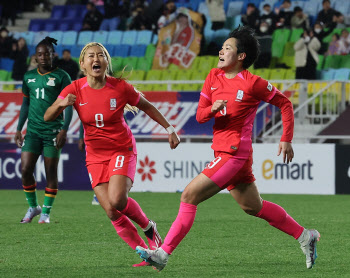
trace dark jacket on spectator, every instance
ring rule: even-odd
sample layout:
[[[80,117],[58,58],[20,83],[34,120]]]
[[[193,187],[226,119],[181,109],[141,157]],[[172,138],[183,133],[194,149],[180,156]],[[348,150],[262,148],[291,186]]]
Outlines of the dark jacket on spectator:
[[[15,60],[14,61],[12,72],[12,78],[16,81],[22,81],[25,73],[26,73],[28,67],[27,60],[29,53],[27,46],[25,46],[20,50],[12,51],[11,54],[11,58]]]

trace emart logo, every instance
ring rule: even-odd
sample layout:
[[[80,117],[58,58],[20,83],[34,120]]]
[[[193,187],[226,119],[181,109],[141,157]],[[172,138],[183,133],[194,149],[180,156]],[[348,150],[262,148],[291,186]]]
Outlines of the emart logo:
[[[148,179],[151,181],[153,180],[152,177],[152,175],[157,173],[158,172],[154,169],[155,163],[155,161],[151,161],[147,155],[144,160],[139,160],[140,168],[137,169],[137,171],[141,176],[141,180],[144,181]]]

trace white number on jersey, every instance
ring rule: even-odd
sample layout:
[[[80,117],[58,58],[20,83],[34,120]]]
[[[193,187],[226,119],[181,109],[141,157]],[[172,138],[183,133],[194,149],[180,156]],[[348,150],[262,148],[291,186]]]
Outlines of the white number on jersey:
[[[96,127],[104,127],[103,114],[95,114]]]
[[[35,90],[36,94],[36,98],[39,99],[40,97],[40,91],[41,93],[41,99],[44,99],[45,93],[45,91],[43,87],[41,90],[38,88]]]

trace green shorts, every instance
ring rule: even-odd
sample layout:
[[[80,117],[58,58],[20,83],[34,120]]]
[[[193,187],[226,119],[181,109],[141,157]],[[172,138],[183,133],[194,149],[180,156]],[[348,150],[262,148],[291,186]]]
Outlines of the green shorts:
[[[30,152],[39,155],[41,155],[43,151],[44,158],[45,157],[54,158],[58,158],[60,157],[61,149],[57,149],[56,146],[56,138],[57,134],[53,135],[41,135],[31,132],[27,131],[24,140],[22,147],[22,152]]]

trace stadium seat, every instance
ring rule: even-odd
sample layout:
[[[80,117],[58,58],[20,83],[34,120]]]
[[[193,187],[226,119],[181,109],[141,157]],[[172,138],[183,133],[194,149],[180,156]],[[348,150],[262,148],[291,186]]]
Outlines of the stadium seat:
[[[177,80],[177,75],[179,71],[180,70],[163,70],[161,78],[163,78],[160,80]]]
[[[206,1],[204,1],[200,3],[198,7],[198,13],[204,14],[208,20],[209,17],[210,19],[208,7],[207,6],[205,2]]]
[[[182,87],[183,91],[187,91],[194,92],[201,91],[203,84],[184,83]]]
[[[82,10],[80,6],[81,5],[67,5],[66,8],[65,12],[65,16],[63,17],[70,19],[75,19],[80,18],[79,14]]]
[[[67,32],[63,32],[62,40],[62,44],[65,45],[75,45],[77,40],[78,33],[75,31],[69,31]]]
[[[58,22],[57,20],[53,19],[49,19],[43,22],[43,30],[46,31],[51,32],[57,30]]]
[[[124,65],[124,59],[120,57],[112,57],[111,59],[112,65],[112,69],[114,73],[115,73],[122,70],[124,66],[123,63]]]
[[[271,79],[270,78],[270,69],[266,68],[262,68],[258,69],[255,69],[255,74],[267,80]]]
[[[157,34],[153,34],[152,40],[152,44],[156,45],[158,42],[158,35]]]
[[[124,66],[126,71],[128,71],[135,70],[137,66],[138,61],[138,57],[126,57],[128,58],[124,59]]]
[[[153,85],[155,84],[140,84],[138,87],[140,91],[144,92],[153,91]]]
[[[218,58],[217,56],[198,56],[197,58],[199,61],[197,67],[198,69],[203,70],[207,70],[208,72],[213,68],[217,66]]]
[[[157,81],[161,80],[162,70],[149,70],[146,75],[145,81],[146,80],[157,80]]]
[[[124,31],[124,35],[123,36],[121,44],[122,42],[122,44],[133,45],[136,43],[137,33],[137,31],[135,30],[131,30],[127,31]]]
[[[349,80],[350,70],[350,69],[344,68],[343,69],[339,69],[335,70],[334,77],[335,80],[347,81]]]
[[[339,68],[341,63],[342,55],[329,55],[325,57],[325,60],[323,68],[326,69],[332,68],[335,69]]]
[[[243,6],[244,2],[242,1],[233,1],[228,4],[228,6],[226,16],[229,17],[234,17],[238,15],[241,15],[242,13]]]
[[[51,14],[51,18],[54,19],[60,19],[64,18],[65,10],[66,6],[64,5],[57,5],[53,6]]]
[[[108,44],[105,44],[104,46],[108,52],[110,56],[113,56],[115,49],[114,51],[115,47],[119,47],[117,46],[112,45]]]
[[[193,72],[193,70],[178,70],[177,75],[177,80],[192,80],[192,77],[191,79]]]
[[[143,45],[149,45],[151,43],[152,39],[152,31],[146,30],[142,30],[144,31],[138,31],[136,42],[136,44]]]
[[[309,15],[315,18],[320,10],[320,6],[318,2],[314,1],[306,1],[304,5],[303,11],[304,13]],[[322,9],[322,6],[321,7]]]
[[[27,45],[29,53],[28,54],[29,57],[35,54],[36,50],[36,45]]]
[[[57,44],[60,45],[58,44],[62,44],[63,32],[61,31],[53,31],[51,32],[50,33],[50,37],[51,37],[57,40]]]
[[[273,34],[272,37],[273,40],[272,45],[272,57],[276,57],[278,58],[282,57],[284,47],[288,40],[290,35],[290,29],[283,28],[285,29],[276,29]]]
[[[166,84],[153,84],[152,89],[152,91],[160,91],[160,92],[164,91],[168,91],[168,85]]]
[[[19,36],[24,38],[26,41],[27,45],[32,45],[33,43],[32,44],[34,37],[34,35],[35,33],[31,31],[26,31],[28,32],[21,32]]]
[[[104,45],[107,44],[107,40],[109,32],[107,31],[95,31],[94,33],[93,31],[93,36],[92,41],[97,42],[98,42]]]
[[[340,28],[335,28],[328,36],[324,37],[322,41],[325,43],[330,43],[332,39],[333,34],[335,34],[336,33],[340,35],[341,34],[341,30],[343,29]]]
[[[349,14],[350,10],[350,2],[348,1],[333,1],[334,5],[333,7],[336,11],[340,11],[343,15],[345,15]]]
[[[139,80],[143,81],[145,77],[146,73],[145,71],[141,70],[133,70],[131,74],[128,79],[131,80],[137,80],[135,81]]]
[[[291,9],[294,10],[294,8],[298,6],[299,7],[303,9],[305,4],[305,1],[295,0],[291,2]]]
[[[29,27],[29,31],[38,32],[43,30],[44,28],[44,20],[42,19],[31,19]]]
[[[146,57],[140,57],[138,60],[137,69],[140,70],[149,71],[151,68],[153,63],[153,59],[150,59]]]
[[[212,40],[217,44],[217,45],[222,46],[223,42],[224,43],[228,36],[231,31],[232,30],[226,29],[221,29],[214,31],[214,32]]]
[[[319,61],[317,65],[317,70],[322,70],[323,69],[324,59],[324,55],[320,55],[319,53],[318,58],[319,56]]]
[[[124,32],[117,30],[112,30],[114,31],[109,31],[108,37],[107,40],[107,44],[109,44],[116,45],[121,44]]]
[[[291,32],[291,35],[289,41],[294,43],[300,39],[302,34],[303,34],[304,31],[303,28],[293,28]]]
[[[78,36],[77,43],[79,45],[84,45],[92,41],[93,32],[91,31],[83,31],[85,32],[80,32]]]
[[[2,69],[0,69],[0,81],[8,81],[11,75],[10,76],[10,72]]]
[[[82,30],[82,22],[74,22],[71,26],[71,27],[70,29],[74,31],[79,32]]]
[[[295,69],[287,69],[285,72],[285,79],[288,80],[294,80],[295,78]]]
[[[72,45],[70,50],[71,52],[71,56],[74,57],[80,57],[80,54],[83,47],[83,45]]]
[[[277,68],[275,69],[271,69],[270,71],[270,75],[269,79],[274,80],[283,80],[285,79],[286,69]]]
[[[130,56],[140,57],[144,57],[145,55],[146,49],[146,45],[131,45],[130,52]]]
[[[154,55],[156,51],[156,47],[152,44],[150,44],[146,47],[146,51],[144,56],[149,59],[153,59]]]
[[[342,58],[340,64],[340,68],[350,68],[350,55],[346,55],[342,56]]]
[[[198,70],[194,70],[191,76],[191,80],[205,80],[205,79],[208,74],[210,70],[206,70],[196,69]]]
[[[59,29],[57,30],[66,31],[71,30],[72,24],[73,24],[72,20],[60,20],[60,21],[57,28]]]
[[[257,8],[259,8],[260,2],[260,0],[244,0],[242,10],[241,9],[241,14],[245,14],[247,9],[247,7],[249,3],[253,3]]]
[[[197,11],[200,3],[203,1],[201,0],[191,0],[190,2],[189,0],[190,8],[191,9],[194,11]]]
[[[5,70],[9,72],[12,72],[14,61],[13,59],[7,58],[1,58],[1,60],[0,69]]]
[[[329,69],[331,70],[322,70],[321,73],[321,79],[324,80],[332,80],[334,79],[335,71],[334,69]]]
[[[129,54],[130,49],[130,45],[126,45],[123,44],[115,46],[113,56],[116,57],[127,57]]]
[[[38,43],[44,39],[45,39],[46,36],[49,36],[49,33],[45,31],[39,31],[41,32],[36,32],[34,36],[32,44],[36,46]]]
[[[183,91],[183,84],[172,84],[171,87],[171,91],[179,92]]]

